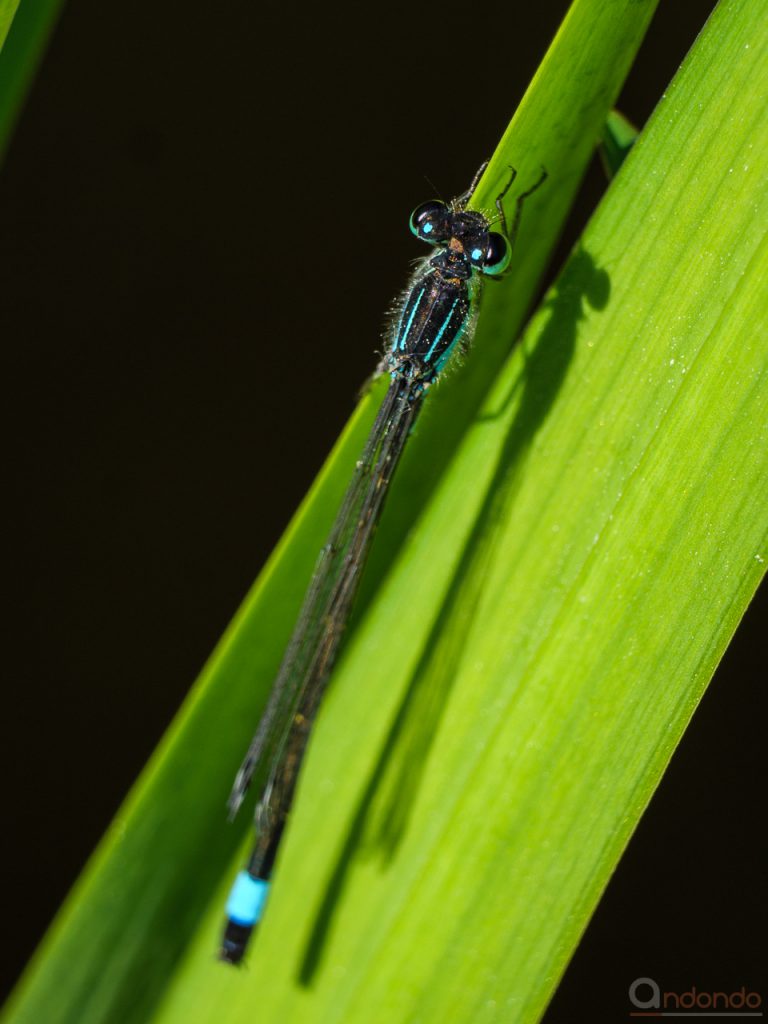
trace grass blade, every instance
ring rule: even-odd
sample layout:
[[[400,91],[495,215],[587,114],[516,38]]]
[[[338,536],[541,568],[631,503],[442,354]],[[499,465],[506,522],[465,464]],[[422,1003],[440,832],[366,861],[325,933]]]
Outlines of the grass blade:
[[[192,1009],[235,1023],[251,1018],[338,1021],[537,1020],[764,570],[768,540],[768,242],[768,141],[763,127],[768,99],[768,29],[757,2],[732,0],[721,5],[632,153],[572,259],[492,391],[397,564],[348,649],[313,743],[275,882],[274,901],[253,953],[251,970],[232,980],[205,964],[219,922],[216,908],[169,995],[162,1021],[186,1020]],[[403,627],[403,608],[420,612]]]
[[[62,5],[62,0],[38,0],[19,4],[18,0],[0,0],[0,90],[0,158],[5,152],[22,103],[31,83]]]

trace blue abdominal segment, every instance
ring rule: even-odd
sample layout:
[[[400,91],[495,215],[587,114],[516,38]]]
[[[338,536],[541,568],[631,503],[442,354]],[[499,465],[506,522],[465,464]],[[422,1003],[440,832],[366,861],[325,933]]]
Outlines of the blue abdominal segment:
[[[226,907],[226,916],[236,924],[253,926],[260,920],[268,891],[269,883],[262,879],[253,877],[246,871],[241,871],[238,875],[230,893]]]
[[[221,960],[234,964],[241,964],[247,944],[254,928],[261,919],[269,888],[269,883],[263,879],[254,877],[247,871],[240,871],[232,888],[226,906],[227,919],[219,955]]]

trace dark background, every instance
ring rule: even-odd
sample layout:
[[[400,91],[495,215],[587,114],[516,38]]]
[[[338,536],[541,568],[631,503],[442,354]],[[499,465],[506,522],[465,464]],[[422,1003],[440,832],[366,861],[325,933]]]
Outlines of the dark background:
[[[12,142],[0,184],[0,264],[5,458],[6,670],[0,743],[4,789],[4,986],[14,980],[292,514],[352,407],[357,387],[371,369],[383,313],[416,250],[406,230],[409,210],[433,193],[425,173],[445,195],[461,191],[504,127],[566,9],[565,0],[472,4],[470,33],[459,3],[310,8],[226,0],[212,7],[169,0],[147,7],[75,0],[64,11]],[[765,904],[756,828],[763,814],[755,761],[764,733],[763,677],[758,660],[766,599],[754,603],[611,885],[549,1011],[547,1023],[626,1017],[628,983],[649,974],[666,987],[733,988],[759,985],[759,922]],[[714,4],[708,0],[663,3],[620,103],[636,123],[644,122]],[[601,174],[593,167],[559,254],[560,263],[601,192]],[[370,274],[364,260],[373,246],[385,253]]]

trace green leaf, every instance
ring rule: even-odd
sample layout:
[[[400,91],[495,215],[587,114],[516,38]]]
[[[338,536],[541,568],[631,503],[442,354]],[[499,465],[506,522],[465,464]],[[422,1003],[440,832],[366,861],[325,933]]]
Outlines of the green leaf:
[[[4,45],[11,25],[19,4],[19,0],[0,0],[0,52]]]
[[[375,408],[376,392],[363,403],[323,474],[45,943],[9,1015],[16,1021],[193,1020],[536,1020],[758,579],[766,542],[765,388],[766,148],[760,124],[768,93],[765,28],[756,2],[732,0],[718,12],[618,177],[586,236],[510,360],[505,358],[596,138],[650,17],[653,4],[582,0],[575,5],[489,169],[479,201],[488,205],[510,162],[527,183],[544,163],[552,176],[525,211],[515,278],[487,296],[476,348],[466,366],[437,391],[398,474],[353,629],[310,749],[265,921],[245,972],[213,963],[229,861],[247,820],[230,830],[218,824],[229,783],[255,721],[254,688],[266,693],[314,561]]]
[[[768,89],[768,32],[759,3],[733,0],[719,10],[634,150],[573,257],[496,384],[343,658],[303,774],[295,814],[277,870],[270,909],[251,956],[251,968],[232,981],[204,962],[219,926],[216,907],[178,978],[161,1019],[181,1022],[195,1010],[234,1023],[256,1013],[264,1019],[343,1021],[536,1021],[761,575],[768,541],[768,349],[767,142],[763,128]]]
[[[4,153],[24,98],[31,84],[58,15],[64,0],[27,0],[20,4],[18,0],[0,0],[0,157]]]
[[[602,130],[599,151],[606,176],[611,179],[615,176],[627,157],[639,134],[638,129],[623,115],[618,110],[614,110],[609,113]]]

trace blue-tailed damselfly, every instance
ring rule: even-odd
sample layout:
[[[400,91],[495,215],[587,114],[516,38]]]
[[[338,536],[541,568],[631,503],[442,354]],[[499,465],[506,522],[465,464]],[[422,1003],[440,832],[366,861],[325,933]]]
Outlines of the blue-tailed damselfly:
[[[227,921],[220,952],[221,959],[236,964],[242,960],[249,937],[262,914],[270,877],[309,736],[336,656],[388,486],[427,391],[456,352],[470,343],[483,276],[498,277],[507,269],[524,202],[543,182],[547,173],[516,199],[512,224],[508,230],[502,200],[515,179],[515,170],[496,201],[497,216],[493,220],[466,207],[487,164],[481,166],[467,191],[449,203],[435,200],[422,204],[411,214],[410,228],[417,237],[435,247],[435,254],[422,260],[398,306],[387,353],[377,371],[390,375],[390,383],[326,545],[322,550],[267,705],[228,799],[231,816],[238,811],[253,776],[266,766],[267,778],[256,809],[256,842],[246,869],[239,874],[227,903]],[[504,232],[490,229],[497,222]]]

